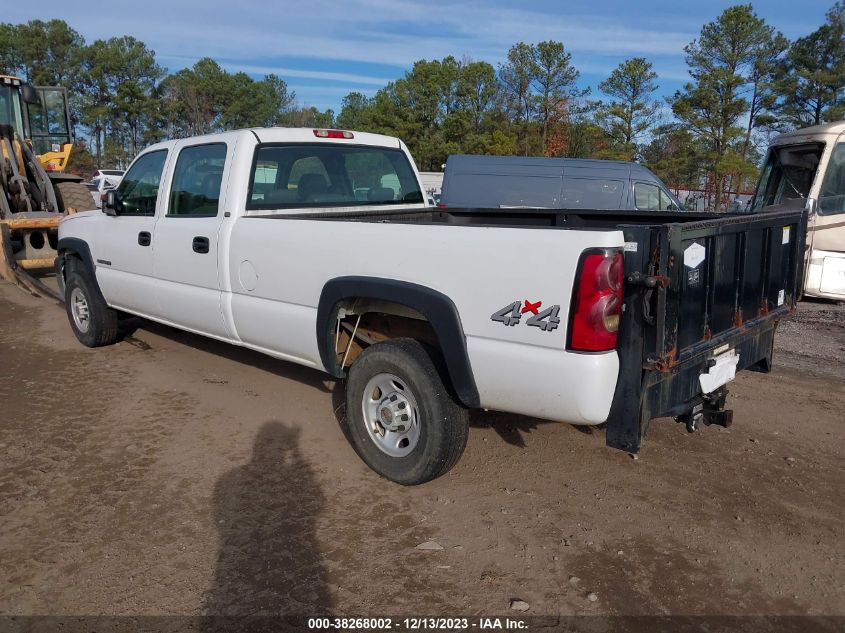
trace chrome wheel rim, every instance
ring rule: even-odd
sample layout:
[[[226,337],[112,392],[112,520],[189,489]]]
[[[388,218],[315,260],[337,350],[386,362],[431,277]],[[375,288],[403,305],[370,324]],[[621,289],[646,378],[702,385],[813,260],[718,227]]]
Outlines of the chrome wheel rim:
[[[83,292],[78,288],[73,288],[70,295],[70,302],[72,318],[77,329],[83,333],[87,332],[90,326],[90,312],[87,300]]]
[[[406,382],[393,374],[383,373],[376,375],[368,381],[363,393],[362,406],[364,422],[368,436],[382,452],[392,457],[404,457],[411,453],[419,442],[420,428],[420,414],[416,399]]]

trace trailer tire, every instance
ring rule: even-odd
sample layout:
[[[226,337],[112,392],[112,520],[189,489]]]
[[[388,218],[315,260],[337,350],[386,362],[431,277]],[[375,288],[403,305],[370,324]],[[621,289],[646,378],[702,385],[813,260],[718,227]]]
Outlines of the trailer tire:
[[[411,338],[398,338],[371,345],[361,354],[350,369],[346,386],[346,433],[353,447],[366,464],[381,476],[403,485],[417,485],[437,478],[452,468],[463,453],[468,437],[468,411],[453,399],[442,378],[442,362],[437,351]]]
[[[118,315],[117,311],[109,307],[92,281],[77,266],[68,273],[65,284],[65,307],[70,325],[77,339],[84,345],[88,347],[99,347],[115,343],[119,339],[118,324]]]
[[[75,212],[87,211],[96,209],[96,205],[90,191],[84,186],[77,182],[60,182],[55,184],[54,188],[60,212],[64,214],[69,209],[74,209]]]

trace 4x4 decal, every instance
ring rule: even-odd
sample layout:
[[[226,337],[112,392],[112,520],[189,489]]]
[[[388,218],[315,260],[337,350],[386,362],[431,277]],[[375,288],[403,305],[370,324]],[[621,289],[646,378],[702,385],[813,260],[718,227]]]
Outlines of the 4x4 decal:
[[[545,331],[551,331],[557,328],[560,322],[559,314],[560,306],[555,305],[540,311],[543,301],[531,302],[526,299],[522,301],[516,301],[491,314],[491,320],[502,323],[507,326],[514,326],[521,322],[522,315],[531,312],[532,316],[525,322],[529,326],[538,327]]]

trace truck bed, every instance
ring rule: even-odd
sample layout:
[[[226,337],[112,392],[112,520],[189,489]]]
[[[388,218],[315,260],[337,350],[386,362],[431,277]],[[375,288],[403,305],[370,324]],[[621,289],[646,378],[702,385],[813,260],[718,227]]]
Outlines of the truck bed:
[[[611,212],[599,210],[499,209],[429,209],[409,211],[377,210],[351,214],[345,211],[282,217],[362,222],[441,224],[579,230],[621,229],[625,237],[625,295],[617,349],[620,357],[620,374],[608,423],[607,444],[636,453],[651,418],[702,414],[698,419],[723,421],[724,388],[710,395],[703,394],[698,379],[713,363],[714,357],[729,349],[739,354],[738,370],[770,371],[774,331],[780,319],[795,310],[800,295],[807,214],[799,208],[748,215],[677,212]]]

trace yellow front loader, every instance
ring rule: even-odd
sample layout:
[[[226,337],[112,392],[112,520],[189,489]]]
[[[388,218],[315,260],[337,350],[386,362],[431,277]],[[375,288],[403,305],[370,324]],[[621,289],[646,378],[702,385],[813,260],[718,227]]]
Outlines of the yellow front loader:
[[[18,283],[39,294],[52,294],[31,272],[51,270],[55,259],[58,225],[62,215],[96,208],[93,198],[78,176],[65,173],[72,147],[71,132],[66,89],[59,87],[34,87],[17,77],[0,75],[0,276]]]

